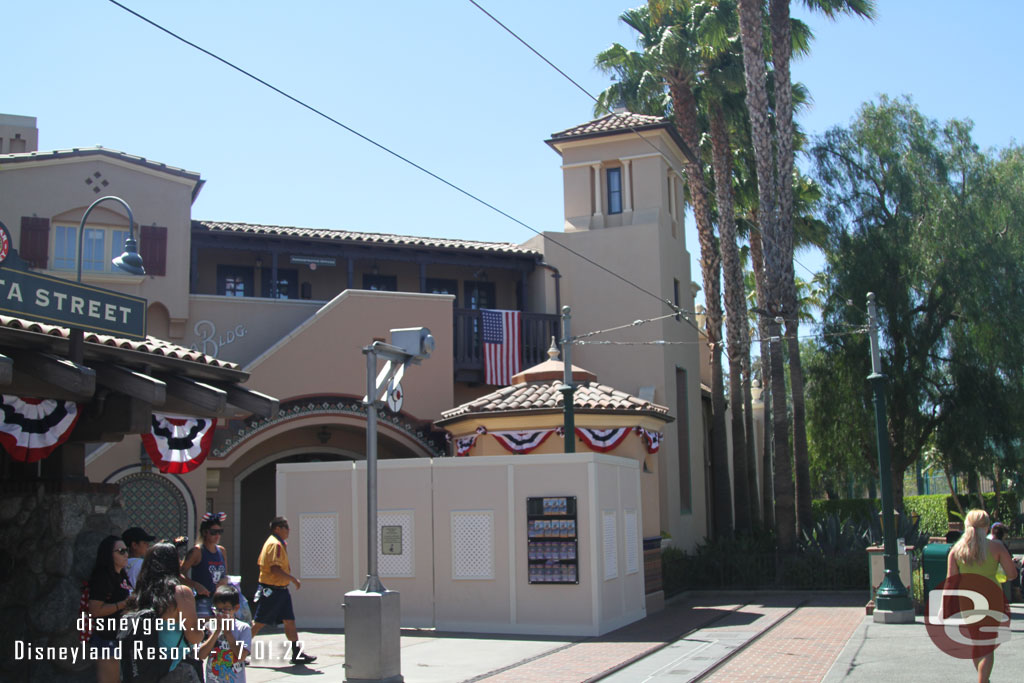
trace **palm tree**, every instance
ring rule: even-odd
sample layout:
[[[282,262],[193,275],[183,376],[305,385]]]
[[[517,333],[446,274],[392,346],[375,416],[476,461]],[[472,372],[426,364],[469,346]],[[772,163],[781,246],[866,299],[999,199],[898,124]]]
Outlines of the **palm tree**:
[[[623,82],[639,89],[638,93],[626,99],[627,103],[659,102],[659,98],[652,94],[667,88],[675,125],[686,147],[684,168],[701,250],[701,267],[707,314],[706,332],[710,357],[712,400],[711,452],[714,525],[716,536],[731,534],[733,516],[726,436],[724,382],[722,363],[722,315],[720,277],[721,261],[715,236],[710,199],[699,154],[701,137],[695,88],[702,60],[692,6],[689,0],[650,0],[648,5],[625,11],[619,19],[637,32],[641,52],[630,51],[617,44],[597,56],[596,63],[601,70],[619,75]],[[626,94],[624,86],[613,87],[615,96]]]
[[[750,358],[746,303],[734,205],[733,184],[734,153],[730,128],[742,119],[742,61],[735,38],[736,26],[735,6],[730,2],[722,2],[701,18],[699,36],[702,42],[704,58],[704,79],[701,90],[712,146],[712,163],[720,240],[719,244],[724,272],[724,295],[726,315],[727,352],[729,367],[734,503],[737,531],[750,531],[757,516],[756,495],[756,467],[748,440],[753,438],[752,419],[744,419],[749,413],[749,375],[744,373],[744,360]]]
[[[771,392],[774,514],[776,537],[779,550],[791,553],[796,548],[794,491],[788,438],[785,381],[779,338],[783,293],[782,284],[785,271],[785,253],[779,242],[772,141],[769,119],[770,113],[767,89],[763,39],[763,2],[759,0],[738,0],[740,34],[743,53],[747,104],[758,187],[758,206],[757,215],[763,249],[762,254],[765,281],[762,314],[764,321],[762,339],[768,338],[767,349],[771,381],[763,383]],[[762,355],[762,368],[766,362]]]
[[[775,95],[775,134],[773,139],[769,125],[769,107],[763,31],[764,0],[738,0],[748,106],[758,179],[759,217],[763,231],[765,267],[767,276],[766,309],[769,332],[773,340],[781,339],[780,322],[786,321],[790,355],[791,382],[794,393],[794,438],[801,525],[810,524],[810,492],[805,428],[803,424],[804,407],[802,370],[799,362],[798,326],[793,266],[792,214],[793,130],[792,87],[789,67],[793,44],[788,0],[769,0],[768,14],[771,33],[771,58]],[[793,511],[780,509],[785,505],[793,506],[785,400],[779,393],[785,390],[780,343],[772,340],[770,344],[773,439],[776,471],[776,526],[780,550],[789,551],[795,549],[795,530],[788,527],[795,522]],[[807,0],[807,4],[833,17],[840,13],[851,13],[866,17],[873,17],[873,0]]]

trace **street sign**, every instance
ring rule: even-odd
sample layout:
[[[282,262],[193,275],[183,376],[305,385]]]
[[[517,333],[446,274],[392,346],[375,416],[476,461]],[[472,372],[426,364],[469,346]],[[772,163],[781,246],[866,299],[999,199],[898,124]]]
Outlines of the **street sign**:
[[[9,262],[0,265],[0,314],[100,333],[141,340],[146,338],[146,321],[148,301],[143,298],[12,267]]]
[[[401,411],[404,401],[404,391],[400,382],[395,382],[392,380],[388,387],[387,396],[387,405],[392,412],[397,413]]]

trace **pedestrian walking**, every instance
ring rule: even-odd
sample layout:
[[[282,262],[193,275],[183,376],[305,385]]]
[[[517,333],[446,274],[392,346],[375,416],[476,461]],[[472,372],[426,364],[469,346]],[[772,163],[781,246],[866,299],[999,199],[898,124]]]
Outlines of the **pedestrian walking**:
[[[270,535],[265,542],[258,559],[259,571],[258,586],[254,600],[256,607],[251,633],[254,637],[267,625],[273,626],[283,622],[287,639],[291,642],[291,662],[305,664],[315,661],[316,657],[302,652],[299,642],[289,588],[289,584],[294,583],[297,591],[301,589],[301,581],[290,573],[290,566],[287,553],[287,540],[290,534],[288,520],[282,517],[275,517],[269,524]]]
[[[196,610],[199,617],[210,617],[213,613],[211,596],[218,586],[228,583],[225,548],[219,544],[224,531],[223,523],[227,516],[225,512],[214,513],[206,512],[200,524],[201,542],[196,544],[186,555],[181,565],[181,574],[186,577],[188,583],[196,593]]]
[[[983,576],[997,585],[997,568],[1001,566],[1007,577],[1011,581],[1018,575],[1011,556],[1002,542],[985,538],[991,525],[990,516],[983,510],[970,510],[966,516],[964,533],[951,550],[947,559],[947,576],[951,577],[960,574],[973,574]],[[978,683],[988,683],[994,662],[994,652],[973,659],[978,672]],[[1007,611],[1009,605],[1004,605]]]

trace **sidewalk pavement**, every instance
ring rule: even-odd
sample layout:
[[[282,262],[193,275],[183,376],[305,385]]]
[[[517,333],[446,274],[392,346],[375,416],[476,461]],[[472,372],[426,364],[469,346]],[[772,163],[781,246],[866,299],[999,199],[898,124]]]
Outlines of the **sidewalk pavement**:
[[[663,611],[598,638],[577,638],[444,633],[429,630],[403,629],[401,640],[401,671],[406,683],[509,683],[514,682],[575,683],[600,680],[615,683],[706,681],[787,681],[869,683],[896,681],[973,680],[972,664],[941,652],[929,639],[920,616],[916,624],[898,625],[875,624],[864,612],[864,592],[691,593],[673,599]],[[342,629],[299,629],[307,650],[319,659],[309,666],[290,666],[283,631],[262,632],[254,644],[254,654],[261,655],[246,669],[249,683],[279,682],[313,674],[325,681],[344,681],[344,637]],[[1018,680],[1024,668],[1024,605],[1013,605],[1012,639],[997,650],[992,681]]]

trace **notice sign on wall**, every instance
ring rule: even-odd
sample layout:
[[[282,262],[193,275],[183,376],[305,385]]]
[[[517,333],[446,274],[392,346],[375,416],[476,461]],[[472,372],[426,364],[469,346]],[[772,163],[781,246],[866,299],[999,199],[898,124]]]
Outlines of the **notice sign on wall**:
[[[398,525],[381,525],[381,553],[384,555],[402,555],[402,526]]]

